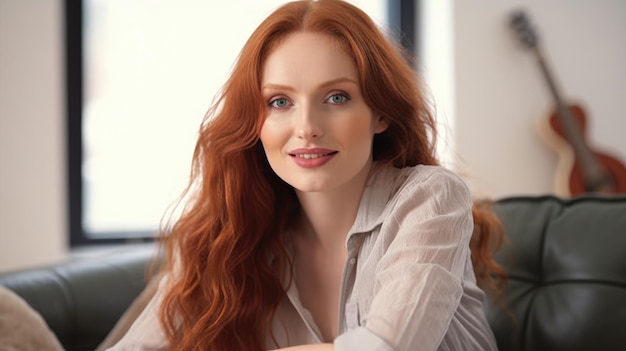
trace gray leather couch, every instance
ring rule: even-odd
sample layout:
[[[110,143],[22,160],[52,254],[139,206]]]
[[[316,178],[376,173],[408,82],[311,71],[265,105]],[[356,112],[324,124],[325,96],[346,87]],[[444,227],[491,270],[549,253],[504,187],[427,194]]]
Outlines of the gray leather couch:
[[[510,274],[510,281],[499,300],[491,296],[487,305],[487,314],[501,350],[532,351],[545,350],[626,350],[626,197],[583,197],[567,200],[550,196],[540,197],[518,197],[503,199],[494,204],[496,213],[502,220],[509,240],[498,253],[497,258]],[[72,261],[52,267],[0,274],[0,284],[15,291],[40,313],[67,350],[93,350],[105,337],[125,310],[145,286],[146,263],[152,258],[153,250],[149,247],[90,259]]]
[[[41,315],[66,351],[93,351],[107,335],[122,314],[146,286],[146,277],[149,271],[148,262],[152,260],[154,253],[153,245],[146,245],[120,250],[113,253],[95,256],[86,256],[53,266],[0,274],[0,284],[14,291]]]
[[[496,204],[495,211],[501,219],[510,242],[502,247],[497,256],[498,261],[506,268],[510,278],[503,301],[492,299],[486,311],[501,350],[549,350],[553,351],[600,350],[626,350],[626,197],[580,197],[567,200],[547,196],[543,197],[522,197],[503,199]]]

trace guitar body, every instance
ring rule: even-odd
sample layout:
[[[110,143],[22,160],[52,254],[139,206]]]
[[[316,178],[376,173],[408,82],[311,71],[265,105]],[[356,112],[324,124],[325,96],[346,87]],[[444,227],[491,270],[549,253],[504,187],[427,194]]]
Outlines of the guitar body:
[[[591,192],[600,193],[626,193],[626,167],[617,159],[605,153],[597,151],[588,146],[586,134],[587,119],[583,109],[578,105],[569,105],[570,115],[578,128],[585,144],[584,146],[594,160],[597,169],[598,178],[595,182],[588,179],[588,168],[581,162],[581,158],[577,156],[572,144],[576,142],[580,143],[580,140],[572,140],[568,136],[566,129],[562,122],[562,118],[556,113],[551,114],[541,129],[541,133],[547,143],[552,147],[559,157],[559,162],[555,176],[555,189],[558,194],[564,196],[572,196]]]
[[[583,173],[580,162],[574,162],[574,165],[571,170],[569,178],[569,192],[572,196],[580,194],[593,192],[594,193],[617,194],[626,194],[626,169],[620,161],[613,157],[607,154],[592,151],[594,156],[603,168],[610,180],[604,185],[601,184],[597,187],[593,187],[589,186]]]

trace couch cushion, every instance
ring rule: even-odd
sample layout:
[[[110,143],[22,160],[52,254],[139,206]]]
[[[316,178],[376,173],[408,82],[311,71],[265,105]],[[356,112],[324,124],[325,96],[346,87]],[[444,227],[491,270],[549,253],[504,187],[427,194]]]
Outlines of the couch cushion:
[[[491,296],[487,309],[488,316],[501,350],[621,350],[626,348],[626,309],[623,305],[626,299],[626,196],[609,197],[587,196],[570,199],[561,199],[551,196],[538,197],[516,197],[504,199],[495,203],[495,211],[503,223],[509,243],[504,245],[495,257],[509,273],[509,282],[501,302]]]
[[[135,248],[98,257],[74,260],[54,266],[0,274],[0,284],[15,292],[40,314],[66,350],[71,351],[87,350],[93,351],[106,336],[125,310],[146,285],[147,264],[154,255],[154,247],[150,245],[142,248]]]

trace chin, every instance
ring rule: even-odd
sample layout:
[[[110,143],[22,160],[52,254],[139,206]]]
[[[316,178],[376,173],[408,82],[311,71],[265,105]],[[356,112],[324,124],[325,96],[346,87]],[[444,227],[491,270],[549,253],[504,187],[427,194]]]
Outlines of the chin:
[[[319,182],[312,183],[294,182],[289,184],[297,191],[304,192],[322,192],[330,189],[329,185],[323,184],[319,184]]]

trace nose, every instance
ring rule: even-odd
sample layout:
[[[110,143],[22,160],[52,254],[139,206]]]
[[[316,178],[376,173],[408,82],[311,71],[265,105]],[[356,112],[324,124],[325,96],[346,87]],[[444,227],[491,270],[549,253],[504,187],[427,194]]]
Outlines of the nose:
[[[311,106],[302,106],[302,110],[298,111],[298,115],[296,118],[296,129],[295,127],[296,136],[301,139],[317,139],[323,135],[323,129],[320,122],[319,117],[319,113],[314,110]]]

